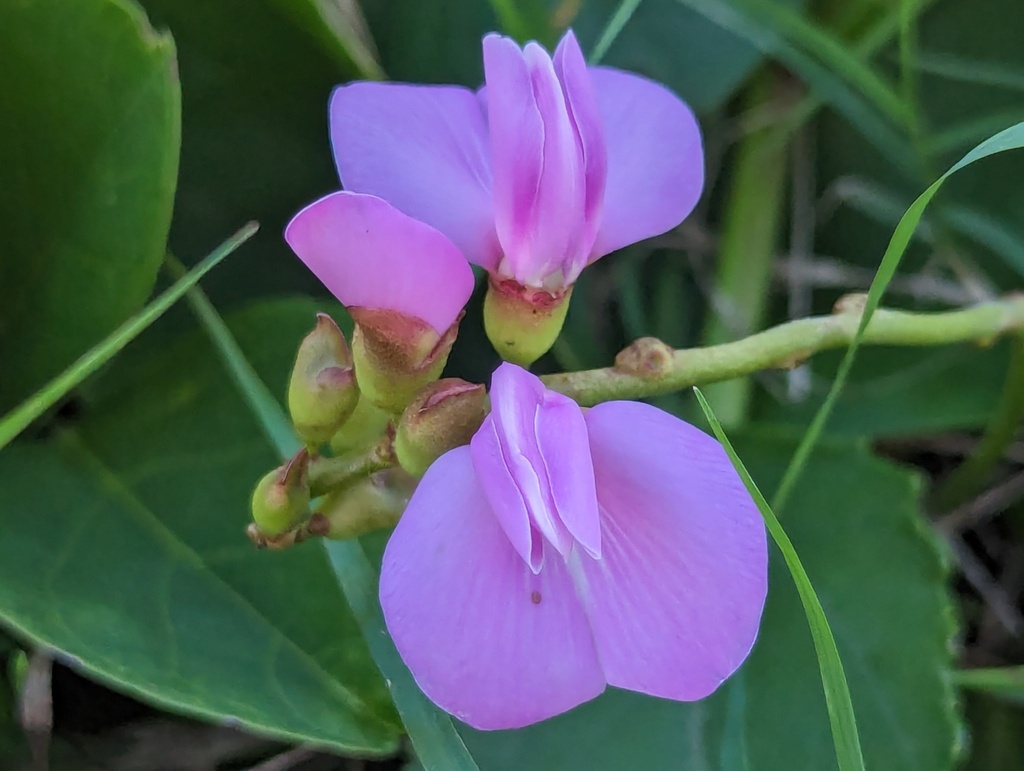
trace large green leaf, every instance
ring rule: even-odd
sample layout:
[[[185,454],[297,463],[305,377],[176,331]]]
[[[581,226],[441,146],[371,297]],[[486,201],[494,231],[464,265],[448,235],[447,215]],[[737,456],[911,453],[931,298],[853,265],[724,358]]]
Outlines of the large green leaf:
[[[175,255],[191,259],[251,218],[261,222],[261,232],[247,247],[245,260],[229,264],[203,284],[221,308],[260,295],[323,290],[286,246],[281,235],[289,218],[310,201],[340,186],[331,157],[327,128],[327,104],[332,87],[357,74],[325,50],[322,37],[291,21],[280,7],[286,0],[141,0],[156,24],[167,27],[174,36],[180,61],[183,107],[181,169],[170,240]],[[287,0],[297,7],[301,0]]]
[[[141,306],[153,286],[165,248],[177,173],[180,107],[174,47],[169,36],[155,33],[142,13],[128,0],[24,0],[0,3],[0,72],[4,73],[0,115],[0,233],[0,411],[5,411],[62,369]]]
[[[952,624],[943,564],[917,510],[917,478],[848,444],[822,444],[806,470],[805,484],[795,492],[783,522],[817,591],[833,629],[849,681],[867,767],[897,771],[939,771],[952,767],[959,742],[949,673]],[[802,606],[779,554],[773,553],[768,601],[758,643],[742,670],[710,699],[694,704],[678,704],[614,690],[566,715],[521,731],[485,734],[466,729],[466,740],[483,770],[514,769],[573,771],[586,769],[691,768],[711,771],[816,769],[835,769],[835,756],[818,669]],[[763,431],[736,439],[736,447],[758,484],[769,491],[780,477],[795,442]]]
[[[394,750],[398,727],[386,691],[336,585],[324,553],[314,543],[283,553],[255,551],[244,535],[249,494],[255,479],[278,462],[203,336],[196,333],[176,345],[156,350],[128,349],[89,395],[81,422],[49,444],[16,444],[0,454],[0,487],[3,491],[5,533],[0,542],[0,618],[27,636],[66,653],[86,671],[118,687],[183,712],[238,722],[249,728],[351,751],[378,753]],[[230,324],[251,361],[280,397],[296,344],[311,326],[316,305],[307,301],[279,301],[239,314]]]

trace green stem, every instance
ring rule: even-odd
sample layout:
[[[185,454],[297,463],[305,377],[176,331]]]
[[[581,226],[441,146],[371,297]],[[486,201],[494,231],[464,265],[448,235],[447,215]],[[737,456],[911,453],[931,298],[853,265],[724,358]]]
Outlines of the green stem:
[[[705,336],[706,345],[716,345],[750,335],[763,324],[771,279],[771,269],[781,217],[787,174],[787,143],[781,140],[780,133],[789,133],[787,128],[774,125],[743,137],[737,152],[717,264],[718,269]],[[752,384],[744,377],[706,389],[706,395],[723,425],[730,427],[739,425],[746,419],[752,394]],[[765,69],[752,82],[747,94],[749,107],[760,107],[781,97],[781,75],[772,69]]]
[[[549,375],[542,378],[549,387],[588,405],[610,400],[644,398],[747,375],[762,369],[793,367],[818,352],[847,346],[856,334],[861,314],[863,295],[851,295],[838,302],[836,312],[829,316],[811,317],[788,322],[731,343],[698,348],[674,350],[662,344],[653,346],[650,338],[639,340],[620,354],[615,367]],[[932,313],[919,313],[880,309],[873,314],[862,339],[862,344],[915,346],[929,346],[973,341],[986,345],[1003,334],[1024,330],[1024,295],[1016,295],[961,310]]]
[[[1024,416],[1024,334],[1019,334],[1014,337],[1009,367],[1000,399],[992,413],[974,453],[947,477],[935,491],[932,503],[937,511],[947,511],[964,502],[984,486],[1008,445],[1014,440],[1019,426]]]
[[[353,457],[318,457],[311,461],[309,468],[311,496],[315,498],[369,476],[371,474],[396,465],[392,447],[393,443],[390,435],[386,435],[382,440],[367,452]]]

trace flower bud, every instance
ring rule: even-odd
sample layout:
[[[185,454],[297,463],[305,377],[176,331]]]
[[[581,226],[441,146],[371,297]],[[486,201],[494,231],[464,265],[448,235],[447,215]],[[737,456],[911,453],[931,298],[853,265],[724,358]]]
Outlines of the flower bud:
[[[484,304],[484,322],[487,335],[495,349],[504,360],[526,367],[532,364],[549,350],[559,335],[565,319],[572,290],[571,286],[554,293],[521,285],[514,280],[498,278],[491,276]]]
[[[379,441],[382,435],[386,432],[391,415],[373,404],[365,395],[361,395],[352,414],[330,440],[331,449],[334,456],[343,456],[349,453],[364,450]]]
[[[404,470],[415,477],[420,477],[435,460],[450,449],[467,444],[480,427],[485,415],[486,390],[484,386],[449,377],[435,382],[425,387],[406,408],[397,426],[394,448],[397,459]]]
[[[393,415],[399,415],[420,389],[440,376],[458,332],[458,318],[442,336],[423,320],[397,311],[353,307],[350,311],[356,323],[353,339],[353,357],[360,391],[376,406]]]
[[[307,517],[310,500],[310,493],[308,473],[309,454],[304,448],[286,464],[270,472],[259,481],[252,496],[252,516],[255,524],[263,536],[273,537],[282,534],[299,524]]]
[[[352,357],[343,334],[332,318],[325,313],[317,313],[317,325],[303,340],[299,347],[288,390],[288,406],[296,433],[307,446],[315,448],[328,441],[354,411],[359,394],[352,365]]]
[[[353,484],[326,494],[313,518],[324,518],[327,524],[322,535],[328,538],[339,540],[355,537],[371,531],[393,526],[399,519],[415,487],[415,482],[399,469],[389,469],[368,476]]]

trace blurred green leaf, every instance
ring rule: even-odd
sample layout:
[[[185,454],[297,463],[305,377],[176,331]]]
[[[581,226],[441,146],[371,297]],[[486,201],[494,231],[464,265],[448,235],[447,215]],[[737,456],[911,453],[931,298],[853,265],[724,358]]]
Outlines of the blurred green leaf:
[[[770,0],[676,0],[728,31],[741,37],[764,53],[775,57],[806,83],[818,97],[841,114],[877,147],[895,167],[911,178],[921,176],[920,163],[908,138],[914,117],[889,84],[841,42],[796,11]]]
[[[222,310],[259,296],[297,292],[323,293],[322,287],[286,246],[281,233],[292,215],[314,199],[339,187],[328,139],[327,108],[331,89],[359,73],[327,52],[316,33],[291,22],[280,7],[281,0],[141,0],[156,25],[168,28],[175,38],[181,70],[183,109],[181,167],[170,238],[171,252],[189,261],[243,222],[256,218],[262,230],[248,245],[245,260],[227,264],[203,284]]]
[[[386,77],[380,65],[375,45],[369,31],[358,0],[274,0],[280,9],[320,41],[329,54],[334,55],[345,68],[353,68],[365,79],[380,80]]]
[[[0,229],[4,239],[0,255],[0,345],[3,361],[0,383],[0,412],[11,407],[60,371],[140,307],[152,289],[165,247],[178,166],[180,105],[174,46],[169,36],[155,33],[137,6],[127,0],[24,0],[0,3],[0,72],[5,73],[0,110],[0,165],[5,179],[0,187]]]
[[[969,694],[966,700],[966,714],[971,731],[970,742],[971,752],[963,771],[999,771],[1024,768],[1024,711],[1019,707],[977,694]]]
[[[481,41],[484,35],[500,28],[492,3],[481,0],[363,0],[363,8],[380,51],[382,64],[393,80],[418,83],[454,83],[476,88],[482,84],[483,76]],[[500,4],[515,5],[509,1]]]
[[[632,12],[605,53],[601,45],[601,63],[640,73],[666,84],[680,95],[699,113],[711,112],[727,101],[762,60],[762,52],[742,37],[705,18],[698,10],[686,7],[676,0],[644,0]],[[610,21],[624,3],[620,0],[587,0],[572,23],[586,52],[596,48],[605,32]],[[802,7],[804,0],[779,0],[779,4],[789,7]]]
[[[78,427],[59,434],[56,443],[14,445],[0,454],[0,488],[4,489],[5,537],[0,540],[0,618],[28,637],[64,652],[87,673],[152,702],[189,714],[238,723],[253,730],[351,752],[384,753],[394,751],[399,730],[387,693],[335,582],[324,553],[314,544],[279,553],[256,551],[244,536],[249,495],[255,480],[278,462],[204,337],[197,334],[158,350],[128,349],[91,393]],[[232,318],[230,326],[248,357],[281,398],[294,350],[322,305],[295,300],[259,305]]]
[[[953,623],[944,565],[918,510],[917,477],[846,443],[828,442],[821,444],[807,467],[806,483],[794,492],[784,523],[825,608],[846,668],[867,768],[889,771],[941,771],[952,768],[960,739],[950,674]],[[463,732],[483,771],[563,771],[689,768],[711,771],[738,771],[737,742],[744,742],[750,768],[758,771],[827,770],[836,768],[827,714],[812,643],[800,600],[778,552],[772,551],[769,595],[757,644],[745,665],[711,698],[691,704],[673,703],[615,689],[563,716],[520,731],[491,733]],[[754,479],[767,491],[778,481],[796,440],[777,433],[752,430],[734,440]]]

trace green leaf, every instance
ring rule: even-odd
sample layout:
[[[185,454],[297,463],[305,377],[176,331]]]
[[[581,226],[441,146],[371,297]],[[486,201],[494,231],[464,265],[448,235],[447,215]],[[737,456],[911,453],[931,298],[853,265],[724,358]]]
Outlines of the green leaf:
[[[849,680],[866,766],[887,771],[948,771],[963,741],[950,680],[954,626],[946,572],[934,540],[919,512],[917,476],[871,455],[857,444],[823,441],[807,467],[806,483],[796,490],[783,522],[828,615]],[[615,689],[564,715],[519,731],[484,733],[464,729],[466,740],[483,771],[635,771],[639,769],[698,769],[702,771],[783,771],[837,768],[819,670],[800,598],[778,550],[773,550],[769,572],[769,594],[757,643],[746,664],[711,697],[696,703],[675,703]],[[799,434],[759,431],[737,435],[735,443],[753,477],[766,492],[777,483]]]
[[[156,349],[129,348],[88,394],[81,421],[54,444],[17,444],[0,453],[0,489],[4,490],[5,533],[0,542],[0,619],[34,641],[58,649],[89,674],[147,700],[181,712],[234,723],[272,735],[329,746],[339,751],[378,754],[394,752],[399,726],[384,687],[321,549],[311,543],[285,552],[258,551],[245,539],[249,495],[256,480],[278,462],[204,337],[195,332],[179,343]],[[256,306],[230,320],[232,330],[250,360],[281,397],[295,348],[321,306],[307,301],[283,301]]]
[[[382,80],[386,77],[380,65],[377,52],[358,0],[274,0],[278,7],[319,40],[328,52],[337,58],[346,69],[354,67],[363,79]]]
[[[247,246],[245,263],[228,264],[203,284],[221,309],[261,296],[294,293],[323,293],[322,287],[286,246],[281,233],[292,215],[314,199],[340,186],[333,164],[327,130],[327,105],[332,88],[359,73],[326,51],[319,36],[285,17],[279,5],[287,0],[141,0],[154,22],[174,35],[183,82],[182,143],[178,193],[170,237],[171,251],[187,262],[241,224],[253,218],[261,223],[261,233]]]
[[[1020,123],[1001,132],[975,147],[928,187],[914,202],[900,220],[879,265],[870,287],[858,329],[840,365],[831,389],[804,435],[779,486],[773,505],[779,510],[783,507],[818,439],[821,434],[847,378],[864,331],[895,273],[926,207],[947,179],[960,170],[977,161],[999,153],[1024,147],[1024,123]]]
[[[164,251],[174,197],[179,145],[180,104],[174,47],[170,37],[153,31],[143,14],[128,0],[25,0],[0,4],[0,72],[4,73],[4,95],[0,102],[0,165],[5,180],[0,187],[0,276],[0,350],[4,350],[3,377],[0,381],[0,411],[9,409],[95,344],[141,306],[152,289]]]
[[[208,272],[253,235],[257,229],[256,223],[250,223],[221,246],[151,302],[140,312],[119,327],[99,344],[84,355],[32,397],[0,420],[0,450],[4,447],[34,420],[41,416],[64,396],[101,367],[164,313]]]
[[[390,639],[377,598],[378,575],[357,540],[325,541],[324,546],[339,586],[344,594],[375,662],[384,676],[406,730],[420,759],[428,769],[448,771],[476,771],[476,766],[448,716],[433,705],[418,688]],[[281,459],[288,458],[301,447],[280,404],[269,391],[229,329],[200,290],[192,289],[189,300],[238,390]]]
[[[694,387],[694,393],[716,437],[723,445],[731,461],[760,510],[772,539],[781,551],[799,594],[811,631],[822,679],[839,766],[842,771],[851,771],[864,768],[854,711],[845,674],[832,632],[820,601],[790,539],[736,453],[710,406],[699,389]]]

